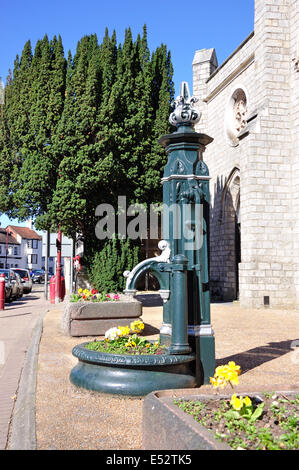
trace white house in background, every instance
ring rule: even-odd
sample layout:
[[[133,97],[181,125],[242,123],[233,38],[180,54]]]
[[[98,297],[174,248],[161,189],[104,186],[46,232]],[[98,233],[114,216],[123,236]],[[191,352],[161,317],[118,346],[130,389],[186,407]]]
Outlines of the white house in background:
[[[0,268],[11,267],[23,267],[23,261],[21,257],[21,243],[15,238],[4,228],[0,228]]]
[[[56,270],[57,250],[56,242],[57,238],[57,233],[50,233],[50,242],[48,264],[48,270],[50,274],[55,274]],[[73,257],[73,249],[72,240],[68,238],[62,234],[61,253],[61,264],[63,270],[64,264],[64,257]],[[47,246],[46,232],[42,232],[42,268],[45,269],[45,261]]]
[[[9,225],[4,229],[0,228],[0,244],[1,248],[0,259],[0,266],[10,268],[14,267],[25,268],[32,270],[39,270],[42,266],[42,237],[35,232],[32,228]]]

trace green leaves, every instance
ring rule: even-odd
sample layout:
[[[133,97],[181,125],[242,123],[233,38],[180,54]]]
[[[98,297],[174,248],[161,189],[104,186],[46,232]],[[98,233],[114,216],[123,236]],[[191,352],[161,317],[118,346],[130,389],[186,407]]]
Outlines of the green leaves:
[[[245,411],[247,412],[242,415],[250,421],[248,422],[254,422],[262,416],[260,415],[262,415],[265,403],[262,403],[258,405],[254,411],[253,412],[253,407],[250,407],[250,409]]]
[[[113,354],[130,354],[134,355],[155,354],[159,354],[163,353],[164,346],[160,346],[160,344],[158,341],[153,343],[144,338],[134,334],[129,336],[129,335],[120,337],[114,340],[104,341],[92,341],[85,346],[86,349]]]
[[[127,196],[128,203],[139,202],[145,204],[162,201],[162,188],[160,182],[166,158],[165,152],[156,140],[171,129],[168,120],[173,93],[172,70],[170,55],[165,45],[161,45],[151,54],[148,47],[146,26],[134,41],[130,27],[126,30],[124,43],[117,45],[115,30],[110,37],[107,28],[101,45],[95,34],[84,36],[79,40],[74,56],[69,52],[66,61],[61,36],[50,38],[46,35],[37,42],[33,52],[29,41],[25,44],[21,57],[17,56],[5,88],[5,105],[0,105],[0,208],[8,213],[13,206],[13,216],[22,219],[33,218],[40,229],[57,228],[58,224],[65,235],[73,236],[77,233],[84,242],[87,255],[104,245],[99,245],[94,233],[96,222],[95,209],[99,203],[116,204],[118,195]]]
[[[0,159],[5,155],[6,162],[11,171],[11,177],[5,191],[10,195],[11,205],[14,209],[8,213],[21,219],[34,218],[47,212],[51,201],[51,197],[56,185],[58,164],[54,150],[54,139],[58,123],[61,117],[64,102],[66,62],[64,56],[61,38],[54,37],[51,42],[46,35],[42,40],[37,41],[34,53],[32,55],[30,40],[26,43],[20,59],[16,57],[13,75],[9,77],[6,88],[5,104],[0,126],[6,130],[0,133]]]
[[[125,286],[125,279],[122,273],[126,270],[130,270],[139,262],[139,247],[133,245],[130,239],[122,240],[114,238],[110,240],[105,241],[101,250],[96,252],[91,258],[89,272],[88,272],[90,281],[95,288],[99,291],[118,292],[123,290]]]
[[[263,410],[265,405],[264,401],[256,407],[252,402],[248,405],[247,406],[244,402],[242,406],[239,410],[233,409],[229,410],[223,414],[229,420],[244,418],[250,423],[253,423],[262,416]]]

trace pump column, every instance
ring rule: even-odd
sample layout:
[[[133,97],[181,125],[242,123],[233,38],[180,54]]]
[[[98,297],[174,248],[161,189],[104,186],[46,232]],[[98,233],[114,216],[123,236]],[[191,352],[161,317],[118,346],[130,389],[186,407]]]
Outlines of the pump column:
[[[172,261],[172,287],[171,292],[172,300],[171,298],[172,312],[172,337],[170,346],[168,350],[169,354],[187,354],[191,352],[191,349],[188,343],[188,310],[187,287],[187,271],[188,259],[183,255],[175,255]]]

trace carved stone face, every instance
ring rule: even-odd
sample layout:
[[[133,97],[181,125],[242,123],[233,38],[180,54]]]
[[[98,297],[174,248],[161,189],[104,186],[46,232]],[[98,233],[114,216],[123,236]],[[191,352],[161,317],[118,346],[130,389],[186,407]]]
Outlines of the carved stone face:
[[[226,109],[225,120],[225,125],[227,140],[230,145],[235,146],[239,144],[238,134],[246,127],[247,121],[247,100],[246,95],[243,89],[239,88],[234,91],[231,97]]]
[[[234,108],[234,112],[235,126],[237,132],[239,132],[245,127],[246,123],[246,115],[247,111],[246,102],[242,98],[235,102]]]

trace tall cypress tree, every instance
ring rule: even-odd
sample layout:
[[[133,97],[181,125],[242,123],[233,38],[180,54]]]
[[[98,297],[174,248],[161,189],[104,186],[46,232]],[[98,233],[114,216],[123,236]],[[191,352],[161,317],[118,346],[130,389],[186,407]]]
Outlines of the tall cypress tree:
[[[174,97],[174,87],[172,79],[173,71],[171,60],[171,55],[166,46],[162,44],[152,55],[151,64],[151,99],[153,110],[151,132],[151,151],[148,153],[143,161],[143,172],[141,178],[141,182],[148,201],[155,202],[162,202],[161,191],[161,182],[162,170],[167,161],[167,157],[164,150],[158,142],[159,137],[170,132],[171,127],[168,120],[170,112],[170,104]]]
[[[31,43],[27,40],[20,58],[17,54],[14,64],[13,73],[9,72],[5,89],[5,102],[2,110],[1,117],[0,147],[2,164],[9,172],[9,176],[1,186],[1,191],[2,201],[7,207],[6,213],[12,217],[17,216],[17,212],[14,205],[14,193],[20,186],[18,179],[19,170],[24,160],[28,146],[28,134],[30,122],[30,108],[31,104],[30,97],[31,86],[30,73],[30,69],[32,58]]]
[[[17,55],[12,78],[8,82],[5,104],[6,126],[6,137],[9,141],[7,159],[12,166],[10,186],[6,191],[10,196],[13,209],[9,211],[9,215],[24,219],[30,217],[42,217],[47,213],[48,205],[51,200],[51,196],[56,185],[57,165],[53,158],[53,140],[63,107],[65,88],[65,61],[61,38],[49,41],[47,35],[42,40],[37,42],[33,57],[30,42],[26,43],[20,60]]]
[[[170,103],[173,97],[172,68],[170,54],[163,44],[151,55],[147,43],[146,26],[134,42],[130,28],[126,30],[124,43],[117,45],[115,32],[110,36],[106,29],[102,44],[98,44],[96,35],[85,36],[78,43],[74,59],[69,52],[67,62],[64,57],[61,37],[49,41],[47,36],[37,43],[32,57],[30,42],[26,43],[21,58],[16,58],[13,74],[6,87],[5,93],[7,97],[0,129],[0,167],[2,158],[8,159],[11,166],[8,195],[14,194],[13,198],[16,204],[14,215],[24,218],[30,216],[35,218],[39,228],[60,227],[65,234],[72,235],[78,233],[82,235],[87,249],[96,247],[94,229],[96,224],[95,209],[98,204],[105,202],[116,206],[118,194],[127,196],[128,203],[135,202],[146,204],[163,200],[160,182],[165,161],[165,156],[156,139],[169,130],[168,120]]]
[[[60,225],[62,232],[79,231],[85,239],[92,225],[94,231],[94,201],[96,197],[97,184],[102,176],[98,171],[98,157],[95,146],[98,127],[97,120],[101,95],[100,51],[96,35],[86,36],[78,43],[76,53],[72,62],[69,57],[68,66],[68,77],[66,89],[66,100],[57,135],[57,150],[61,155],[61,161],[58,171],[59,175],[55,192],[53,196],[50,213],[51,219]]]
[[[9,189],[11,186],[11,176],[13,168],[12,165],[12,160],[10,155],[9,140],[9,134],[7,126],[7,118],[5,104],[5,95],[8,95],[10,89],[9,87],[11,83],[11,75],[10,73],[7,79],[7,85],[4,93],[2,86],[2,82],[0,82],[0,127],[0,212],[7,212],[10,207],[11,198]]]

